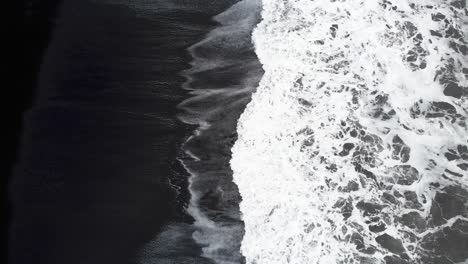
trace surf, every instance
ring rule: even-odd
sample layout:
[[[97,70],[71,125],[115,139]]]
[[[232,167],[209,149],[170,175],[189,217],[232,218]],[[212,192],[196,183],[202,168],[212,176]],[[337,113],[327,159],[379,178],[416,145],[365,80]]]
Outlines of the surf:
[[[242,198],[240,208],[245,227],[241,250],[248,263],[441,263],[445,261],[462,262],[468,259],[465,247],[468,238],[464,232],[468,226],[468,175],[467,171],[468,139],[467,115],[468,79],[466,7],[464,1],[405,1],[394,3],[387,1],[282,1],[263,1],[262,20],[253,33],[255,50],[265,72],[250,102],[238,121],[238,138],[232,149],[231,169]]]

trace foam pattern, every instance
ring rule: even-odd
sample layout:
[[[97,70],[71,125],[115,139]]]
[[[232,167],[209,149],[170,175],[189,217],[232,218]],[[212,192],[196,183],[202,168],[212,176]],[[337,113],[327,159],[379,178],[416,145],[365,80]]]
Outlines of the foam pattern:
[[[266,72],[238,124],[238,139],[232,149],[231,167],[242,197],[240,208],[246,230],[241,249],[248,263],[438,263],[462,263],[468,259],[468,107],[467,10],[465,1],[419,0],[386,1],[342,0],[271,0],[263,2],[262,20],[253,33],[256,52]]]

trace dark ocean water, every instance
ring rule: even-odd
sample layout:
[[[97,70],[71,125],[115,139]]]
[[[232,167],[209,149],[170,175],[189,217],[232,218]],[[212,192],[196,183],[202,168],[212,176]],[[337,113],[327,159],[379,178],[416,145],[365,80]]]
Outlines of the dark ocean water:
[[[15,169],[10,189],[13,210],[12,225],[10,229],[10,263],[138,263],[142,249],[163,230],[168,223],[191,226],[193,219],[183,211],[190,197],[187,191],[189,175],[178,160],[183,154],[182,145],[195,127],[181,122],[177,116],[182,110],[175,107],[190,95],[181,88],[186,79],[179,72],[189,68],[192,57],[186,49],[198,41],[217,25],[210,18],[227,8],[233,2],[205,1],[143,1],[106,3],[102,1],[65,1],[59,13],[54,34],[41,68],[39,88],[34,106],[25,116],[25,134],[22,141],[21,156]],[[194,243],[190,236],[185,236],[187,255],[201,255],[200,246]]]

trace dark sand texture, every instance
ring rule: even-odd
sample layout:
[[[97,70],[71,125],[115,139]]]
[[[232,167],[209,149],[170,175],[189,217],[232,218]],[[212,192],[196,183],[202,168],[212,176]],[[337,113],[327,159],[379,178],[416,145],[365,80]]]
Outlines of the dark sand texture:
[[[54,33],[41,69],[39,88],[34,106],[25,117],[25,127],[19,162],[15,168],[10,188],[13,211],[12,224],[10,230],[10,263],[60,264],[137,263],[139,250],[157,234],[165,223],[183,220],[182,206],[187,202],[187,194],[178,195],[169,185],[169,179],[184,188],[187,175],[175,158],[180,145],[192,129],[176,119],[176,105],[188,96],[180,87],[184,80],[178,73],[189,66],[190,57],[185,49],[200,39],[214,24],[209,20],[212,14],[188,10],[175,12],[165,11],[152,16],[142,15],[124,5],[114,5],[81,0],[68,0],[61,8]]]

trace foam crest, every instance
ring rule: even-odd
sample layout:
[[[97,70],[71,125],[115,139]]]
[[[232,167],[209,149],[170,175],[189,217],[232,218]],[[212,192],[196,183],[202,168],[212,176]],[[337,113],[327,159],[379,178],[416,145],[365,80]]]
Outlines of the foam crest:
[[[239,137],[232,150],[231,166],[242,197],[241,209],[245,226],[245,234],[241,249],[248,263],[456,263],[468,260],[466,248],[468,241],[468,129],[466,121],[468,114],[468,77],[466,5],[464,1],[423,0],[419,1],[348,1],[274,0],[263,2],[262,20],[253,34],[256,52],[266,72],[238,124]]]

